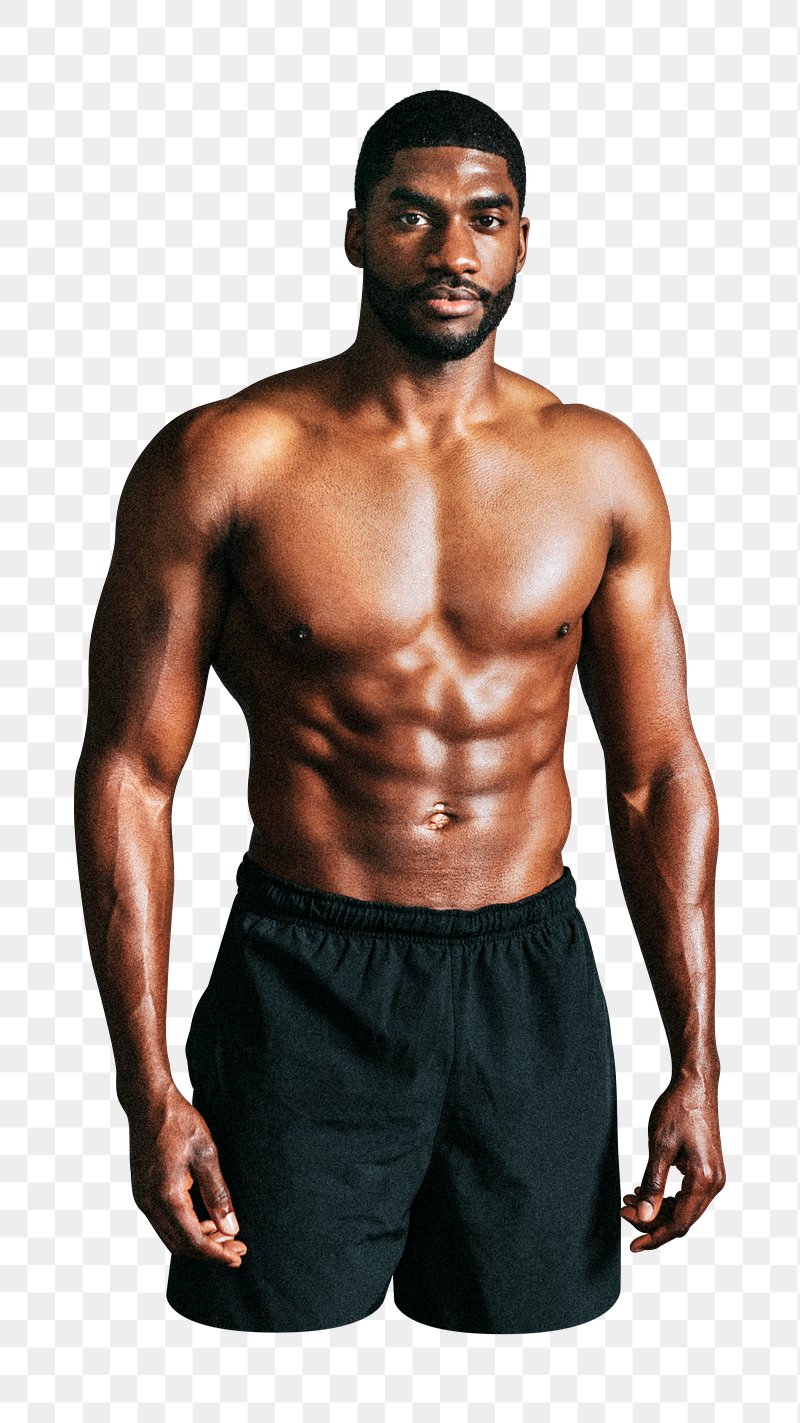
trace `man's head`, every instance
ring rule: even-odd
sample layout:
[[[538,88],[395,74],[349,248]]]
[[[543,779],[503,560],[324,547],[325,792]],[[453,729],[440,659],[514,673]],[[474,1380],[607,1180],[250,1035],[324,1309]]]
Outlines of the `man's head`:
[[[489,106],[466,94],[434,89],[409,96],[385,112],[367,132],[360,151],[354,182],[356,207],[349,212],[345,245],[349,259],[364,270],[364,298],[381,325],[410,352],[437,361],[459,360],[478,348],[497,326],[511,304],[517,273],[524,265],[529,221],[521,216],[526,184],[525,160],[519,140],[505,121]],[[433,288],[460,290],[473,300],[469,307],[452,300],[433,306],[426,298]]]

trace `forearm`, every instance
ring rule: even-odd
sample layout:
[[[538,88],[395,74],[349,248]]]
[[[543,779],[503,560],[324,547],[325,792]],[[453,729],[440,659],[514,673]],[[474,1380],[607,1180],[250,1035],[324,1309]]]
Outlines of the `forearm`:
[[[83,753],[75,777],[75,829],[78,870],[89,949],[109,1030],[115,1060],[117,1097],[126,1112],[152,1102],[173,1082],[166,1044],[166,1001],[174,874],[171,822],[171,796],[139,775],[117,755]]]
[[[707,764],[701,755],[658,777],[647,789],[628,795],[608,785],[608,800],[610,825],[622,888],[667,1034],[674,1073],[696,1074],[713,1081],[719,1072],[714,1015],[715,982],[714,895],[719,832],[717,803]]]

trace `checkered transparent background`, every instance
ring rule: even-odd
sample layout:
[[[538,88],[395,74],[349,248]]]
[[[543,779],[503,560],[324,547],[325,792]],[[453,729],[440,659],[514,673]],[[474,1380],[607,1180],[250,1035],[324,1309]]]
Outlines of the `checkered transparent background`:
[[[2,205],[3,683],[5,971],[2,1117],[5,1187],[0,1398],[10,1419],[181,1419],[426,1420],[683,1420],[795,1419],[797,1410],[797,388],[797,17],[790,0],[675,3],[461,3],[429,1],[134,4],[8,1],[0,30]],[[727,1188],[687,1237],[649,1255],[623,1254],[623,1296],[604,1319],[543,1336],[461,1336],[412,1324],[387,1300],[375,1317],[340,1330],[299,1335],[235,1335],[178,1318],[164,1300],[168,1254],[130,1196],[127,1125],[116,1101],[109,1039],[85,943],[74,856],[71,786],[85,721],[87,641],[110,554],[117,497],[138,451],[171,416],[267,375],[341,351],[354,335],[361,285],[341,246],[359,142],[378,114],[413,89],[464,89],[494,105],[519,133],[528,161],[529,259],[497,341],[497,359],[571,399],[613,411],[637,430],[658,466],[673,518],[672,587],[686,638],[692,717],[716,784],[722,826],[717,888],[718,1033]],[[607,823],[601,753],[576,677],[566,753],[575,822],[563,855],[575,875],[610,1006],[617,1062],[623,1190],[639,1182],[647,1157],[646,1119],[670,1072],[663,1028],[622,896]],[[176,885],[168,1037],[176,1080],[189,1091],[183,1047],[193,1006],[207,980],[249,835],[245,720],[212,673],[198,735],[175,799]],[[569,1200],[553,1228],[570,1231]]]

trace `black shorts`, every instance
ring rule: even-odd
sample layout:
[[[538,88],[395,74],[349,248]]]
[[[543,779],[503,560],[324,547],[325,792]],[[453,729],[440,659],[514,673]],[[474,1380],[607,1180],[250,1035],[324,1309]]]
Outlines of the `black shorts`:
[[[606,1313],[621,1293],[621,1231],[615,1064],[606,1002],[570,868],[536,895],[472,909],[441,909],[358,899],[292,883],[267,873],[245,856],[237,872],[238,888],[210,980],[195,1009],[186,1048],[194,1102],[210,1127],[247,1251],[239,1268],[172,1255],[165,1298],[179,1314],[206,1325],[234,1330],[307,1331],[347,1325],[379,1310],[392,1279],[394,1304],[405,1316],[438,1329],[518,1334],[568,1328]],[[191,1194],[200,1219],[209,1218],[195,1183]]]

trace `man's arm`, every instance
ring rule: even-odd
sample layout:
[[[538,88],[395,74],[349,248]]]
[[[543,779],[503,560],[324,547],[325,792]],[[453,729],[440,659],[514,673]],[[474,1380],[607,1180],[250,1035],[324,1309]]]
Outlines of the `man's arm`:
[[[710,773],[693,728],[688,704],[685,647],[669,583],[671,536],[669,511],[655,468],[643,444],[627,426],[604,412],[591,412],[594,472],[608,483],[613,503],[614,535],[603,579],[584,616],[578,676],[604,752],[610,828],[623,891],[665,1027],[672,1060],[672,1084],[651,1115],[651,1156],[639,1193],[653,1204],[652,1224],[644,1227],[636,1217],[631,1196],[627,1218],[647,1233],[631,1247],[647,1248],[684,1233],[725,1183],[717,1119],[716,1095],[720,1066],[715,1034],[714,886],[718,845],[718,809]],[[675,1203],[664,1197],[666,1175],[673,1164],[687,1176]]]
[[[79,876],[89,948],[108,1024],[115,1059],[117,1096],[131,1123],[134,1196],[171,1250],[186,1249],[229,1260],[229,1255],[203,1235],[194,1213],[187,1214],[186,1170],[202,1185],[204,1172],[219,1196],[213,1144],[197,1129],[202,1120],[173,1084],[166,1042],[166,1000],[174,873],[171,814],[175,788],[195,735],[213,652],[227,607],[226,545],[232,526],[232,500],[219,475],[219,412],[206,406],[170,422],[138,457],[119,499],[113,555],[95,616],[89,651],[89,703],[85,737],[75,776],[75,831]],[[178,1101],[184,1112],[166,1155],[153,1145],[166,1142],[165,1121]],[[210,1211],[220,1222],[224,1213],[202,1192]]]

